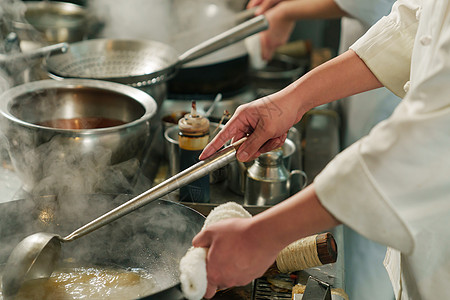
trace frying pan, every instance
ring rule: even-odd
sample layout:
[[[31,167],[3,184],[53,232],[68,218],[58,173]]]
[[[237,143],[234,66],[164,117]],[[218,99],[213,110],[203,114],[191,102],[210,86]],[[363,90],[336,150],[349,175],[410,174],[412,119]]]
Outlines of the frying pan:
[[[165,290],[179,282],[179,262],[191,245],[192,238],[199,232],[204,222],[204,216],[186,206],[165,200],[158,200],[76,241],[69,247],[63,247],[61,259],[73,258],[77,266],[86,266],[95,265],[126,268],[131,267],[141,268],[153,275],[157,282],[158,289],[154,293]],[[67,196],[62,199],[55,196],[44,196],[32,199],[22,199],[0,204],[0,261],[0,265],[6,261],[13,247],[21,240],[30,234],[41,231],[47,231],[65,234],[70,233],[73,229],[91,220],[99,214],[110,210],[133,197],[130,195],[78,195]],[[141,299],[145,299],[151,295],[146,295]]]
[[[96,39],[83,41],[71,44],[68,53],[52,56],[47,59],[46,64],[50,76],[56,79],[67,78],[81,78],[113,81],[138,87],[146,86],[164,82],[173,77],[182,65],[239,41],[251,35],[268,28],[268,23],[265,17],[261,15],[253,18],[230,29],[194,47],[179,55],[175,49],[168,45],[156,41],[136,40],[104,39]]]

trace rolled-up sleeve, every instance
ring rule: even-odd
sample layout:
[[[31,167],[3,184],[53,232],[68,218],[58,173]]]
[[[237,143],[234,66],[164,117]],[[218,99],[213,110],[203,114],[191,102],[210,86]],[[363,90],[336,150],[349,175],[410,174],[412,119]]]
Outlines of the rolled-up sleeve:
[[[410,68],[411,56],[418,24],[417,14],[420,9],[419,3],[413,1],[398,1],[394,5],[391,13],[387,16],[382,18],[373,26],[369,29],[367,33],[352,45],[350,49],[354,50],[357,54],[371,70],[381,83],[399,97],[404,97],[405,93],[404,86],[409,79],[410,75]]]

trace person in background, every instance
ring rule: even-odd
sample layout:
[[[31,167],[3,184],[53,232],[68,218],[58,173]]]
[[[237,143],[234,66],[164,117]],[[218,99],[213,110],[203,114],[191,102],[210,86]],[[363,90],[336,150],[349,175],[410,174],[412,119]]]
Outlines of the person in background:
[[[205,159],[214,153],[229,139],[248,138],[237,150],[237,158],[241,161],[251,160],[263,152],[277,148],[284,142],[288,129],[302,118],[303,114],[312,108],[351,95],[384,86],[403,98],[391,116],[378,124],[365,136],[337,155],[307,188],[275,206],[249,219],[229,219],[214,224],[199,233],[193,240],[193,246],[209,248],[207,256],[208,287],[205,297],[210,298],[218,288],[247,284],[261,275],[273,262],[278,252],[293,241],[344,223],[366,237],[389,247],[385,261],[396,299],[447,299],[450,276],[450,242],[448,238],[450,225],[450,185],[448,181],[450,174],[450,140],[447,129],[450,122],[450,22],[450,2],[443,0],[397,0],[390,14],[379,21],[344,53],[312,70],[281,91],[239,107],[224,128],[204,150],[199,159]]]
[[[247,7],[251,8],[257,6],[256,14],[265,14],[270,24],[269,29],[260,33],[261,51],[264,60],[270,60],[278,47],[288,42],[294,29],[296,21],[304,19],[324,19],[341,18],[341,28],[339,53],[343,53],[377,21],[389,13],[395,0],[293,0],[289,1],[275,0],[250,0]],[[386,251],[386,247],[363,237],[351,229],[345,226],[345,280],[346,290],[351,299],[366,300],[379,300],[393,299],[393,292],[387,273],[382,264]],[[369,133],[373,126],[390,116],[401,99],[384,87],[344,98],[340,100],[345,125],[342,134],[343,149]]]

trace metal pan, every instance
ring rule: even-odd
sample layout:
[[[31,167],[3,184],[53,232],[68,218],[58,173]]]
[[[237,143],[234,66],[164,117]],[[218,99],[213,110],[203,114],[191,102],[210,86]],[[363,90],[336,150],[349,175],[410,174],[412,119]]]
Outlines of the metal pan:
[[[158,287],[150,295],[142,295],[141,299],[167,289],[179,283],[179,262],[191,245],[192,238],[199,232],[204,222],[204,216],[194,210],[180,204],[163,200],[157,200],[111,224],[76,241],[69,247],[64,248],[61,257],[63,263],[70,258],[72,266],[90,266],[94,265],[125,269],[129,267],[143,269],[153,275]],[[0,266],[5,262],[13,247],[22,239],[29,234],[40,231],[47,231],[65,234],[88,221],[98,214],[110,210],[132,197],[131,195],[76,195],[59,198],[52,196],[44,196],[31,199],[22,199],[0,204],[0,261]],[[181,296],[165,299],[184,299]]]
[[[170,46],[156,41],[134,40],[102,39],[87,40],[71,44],[68,52],[64,54],[51,56],[46,62],[49,75],[54,78],[82,78],[112,81],[139,87],[160,83],[172,78],[182,65],[239,41],[245,38],[268,28],[268,22],[264,16],[258,16],[234,27],[188,50],[180,55]]]

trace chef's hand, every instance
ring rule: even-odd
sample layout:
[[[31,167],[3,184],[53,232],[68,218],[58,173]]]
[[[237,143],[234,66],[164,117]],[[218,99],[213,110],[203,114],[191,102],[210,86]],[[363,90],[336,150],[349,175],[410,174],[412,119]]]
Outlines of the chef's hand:
[[[200,247],[209,248],[206,260],[206,265],[208,285],[207,290],[204,297],[209,299],[214,296],[217,290],[235,286],[242,286],[246,285],[256,278],[261,277],[264,273],[273,263],[280,250],[266,235],[255,232],[256,228],[252,227],[252,218],[247,219],[229,219],[218,222],[209,226],[201,231],[193,240],[193,247]]]
[[[299,105],[293,97],[289,97],[283,96],[283,93],[278,93],[259,99],[244,105],[239,106],[233,116],[216,136],[205,148],[199,158],[202,160],[207,158],[213,154],[232,138],[236,141],[244,137],[248,136],[247,140],[239,147],[236,155],[238,160],[245,162],[255,159],[262,153],[267,152],[282,146],[287,136],[288,130],[301,119],[302,113],[299,113],[297,106]]]
[[[283,5],[276,5],[283,0],[253,0],[248,3],[247,8],[251,8],[255,6],[259,6],[254,15],[265,14],[265,15],[270,25],[269,29],[259,34],[260,38],[262,57],[264,60],[269,61],[273,56],[277,48],[287,42],[294,28],[296,20],[289,18],[286,12],[287,7]]]

